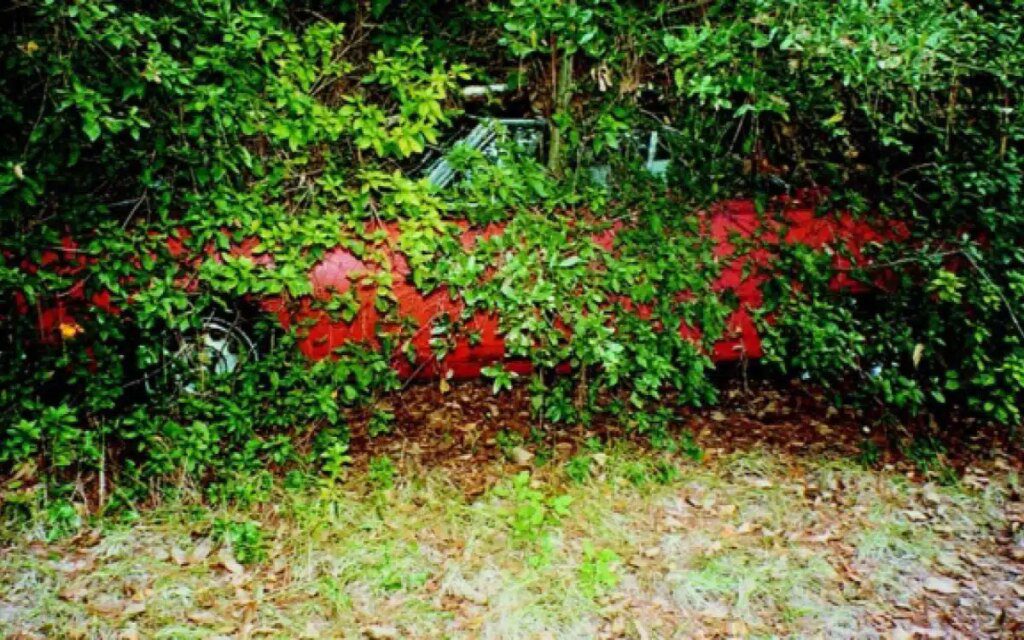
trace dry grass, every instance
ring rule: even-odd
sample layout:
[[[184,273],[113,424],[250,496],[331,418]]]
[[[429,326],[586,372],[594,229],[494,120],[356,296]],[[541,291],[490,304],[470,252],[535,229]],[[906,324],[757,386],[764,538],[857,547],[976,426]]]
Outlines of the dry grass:
[[[569,482],[560,463],[534,469],[528,482],[514,489],[514,469],[496,463],[480,472],[502,477],[501,488],[467,499],[445,469],[420,469],[412,458],[402,463],[393,489],[372,489],[361,471],[340,486],[276,492],[273,500],[256,508],[207,510],[169,504],[131,524],[113,525],[57,545],[24,540],[0,556],[0,636],[28,638],[347,638],[352,637],[481,638],[912,637],[912,631],[941,635],[1008,635],[1024,615],[1021,588],[1022,568],[999,542],[1020,499],[1019,479],[1008,464],[973,469],[956,488],[910,483],[896,471],[869,471],[846,459],[797,456],[758,449],[729,454],[712,453],[703,463],[666,459],[623,445],[594,457],[591,477],[582,483]],[[239,553],[209,539],[216,522],[257,522],[267,559],[244,567],[234,561]],[[660,485],[653,470],[658,461],[678,467],[678,477]]]

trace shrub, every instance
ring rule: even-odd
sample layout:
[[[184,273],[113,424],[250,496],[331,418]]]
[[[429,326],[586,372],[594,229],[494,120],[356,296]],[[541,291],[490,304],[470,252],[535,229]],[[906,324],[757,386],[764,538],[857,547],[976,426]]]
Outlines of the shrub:
[[[764,204],[770,196],[822,185],[823,207],[908,226],[908,241],[870,248],[875,266],[843,275],[884,288],[858,300],[830,292],[833,259],[791,248],[781,252],[762,315],[768,362],[782,372],[802,374],[902,415],[958,408],[1003,425],[1018,425],[1024,400],[1024,282],[1021,84],[1023,9],[1020,2],[760,0],[658,3],[526,0],[499,7],[475,3],[286,3],[262,0],[235,11],[216,4],[170,0],[156,4],[39,2],[13,6],[0,30],[4,74],[0,75],[0,329],[0,463],[5,471],[35,465],[50,480],[81,479],[102,503],[115,476],[136,497],[181,474],[207,482],[257,469],[316,465],[335,478],[347,460],[344,412],[396,386],[390,359],[409,341],[384,339],[379,354],[358,346],[313,365],[296,356],[292,338],[260,325],[254,332],[268,354],[190,395],[157,386],[153,375],[176,338],[195,332],[204,316],[273,296],[289,309],[311,300],[310,268],[335,246],[365,257],[380,248],[373,222],[395,222],[413,283],[425,293],[443,286],[464,297],[466,317],[447,318],[431,342],[439,356],[451,347],[450,335],[476,311],[499,313],[509,354],[531,360],[533,409],[540,422],[587,421],[596,411],[614,412],[659,443],[672,443],[665,404],[714,402],[707,354],[738,302],[711,286],[720,263],[692,210],[718,198],[745,194]],[[461,110],[453,88],[467,80],[508,81],[552,127],[545,164],[502,148],[499,163],[463,151],[452,159],[469,177],[446,194],[410,176]],[[642,172],[631,130],[656,129],[677,158],[664,183]],[[465,248],[458,241],[459,222],[485,223],[504,220],[507,232]],[[358,294],[350,291],[312,302],[344,321],[358,310]],[[699,345],[663,329],[685,321],[702,327]],[[497,365],[486,370],[497,392],[517,383],[512,373]],[[623,225],[610,252],[592,239],[615,223]],[[379,276],[381,314],[393,309],[387,274]],[[57,313],[53,335],[38,336],[39,314]],[[609,166],[604,187],[588,171],[596,164]],[[621,304],[623,296],[650,308],[647,315]],[[231,249],[248,241],[252,257]]]

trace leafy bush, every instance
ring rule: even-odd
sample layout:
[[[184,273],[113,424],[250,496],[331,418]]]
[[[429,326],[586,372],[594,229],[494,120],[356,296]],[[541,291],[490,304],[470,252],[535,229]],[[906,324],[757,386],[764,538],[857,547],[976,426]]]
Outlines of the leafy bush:
[[[12,6],[0,31],[3,73],[0,77],[0,324],[0,463],[5,471],[83,483],[98,504],[147,496],[166,478],[225,479],[254,469],[315,466],[336,478],[348,459],[344,411],[396,387],[390,359],[403,341],[385,340],[379,354],[358,346],[313,365],[296,354],[293,339],[261,324],[253,329],[266,355],[188,395],[157,377],[170,344],[196,331],[207,314],[235,312],[270,296],[292,309],[312,294],[308,270],[335,246],[365,258],[379,249],[378,221],[397,224],[414,285],[427,292],[445,286],[466,300],[465,317],[450,318],[433,342],[439,356],[451,345],[448,337],[476,311],[499,313],[509,354],[530,360],[535,372],[528,381],[538,422],[587,421],[597,410],[615,413],[659,443],[672,443],[669,401],[700,405],[715,401],[707,354],[737,302],[711,287],[719,264],[693,210],[715,199],[742,194],[759,200],[811,185],[824,197],[822,207],[907,225],[909,241],[871,248],[875,266],[843,275],[884,288],[855,300],[831,291],[833,256],[783,250],[761,316],[769,364],[905,414],[961,409],[1000,424],[1018,425],[1024,405],[1024,267],[1021,81],[1024,6],[1017,0],[983,2],[774,0],[633,2],[524,0],[508,3],[248,3],[243,7],[170,0],[161,3],[41,2]],[[468,178],[447,194],[413,178],[413,169],[461,112],[455,86],[467,80],[508,82],[519,102],[551,122],[546,165],[503,148],[497,163],[466,151],[452,156]],[[643,173],[632,130],[657,130],[676,158],[664,183]],[[458,242],[459,222],[481,224],[501,220],[507,231],[466,249]],[[360,302],[353,290],[313,303],[342,320],[352,318]],[[497,365],[486,370],[498,392],[517,382],[512,373]],[[703,330],[699,345],[668,329],[684,322]],[[615,224],[621,227],[611,251],[592,240]],[[389,275],[381,274],[381,313],[389,312]],[[38,335],[42,313],[58,312],[49,335]],[[598,164],[609,167],[603,184],[589,170]]]

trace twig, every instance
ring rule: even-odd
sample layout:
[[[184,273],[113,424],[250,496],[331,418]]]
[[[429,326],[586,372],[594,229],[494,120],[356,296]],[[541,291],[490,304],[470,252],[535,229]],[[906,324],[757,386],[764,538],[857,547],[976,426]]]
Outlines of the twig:
[[[1009,301],[1002,292],[1002,288],[993,281],[987,273],[969,253],[962,251],[960,252],[991,286],[992,285],[1000,299],[1002,300],[1013,323],[1022,339],[1024,339],[1024,330]]]

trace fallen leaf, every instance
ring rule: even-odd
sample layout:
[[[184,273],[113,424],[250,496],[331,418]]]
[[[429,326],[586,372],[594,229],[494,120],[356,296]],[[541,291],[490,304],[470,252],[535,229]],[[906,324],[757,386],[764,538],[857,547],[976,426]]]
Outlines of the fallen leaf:
[[[363,630],[365,635],[374,640],[391,640],[399,637],[399,632],[397,628],[391,626],[375,625],[371,625]]]
[[[218,552],[217,557],[218,563],[231,573],[237,575],[242,575],[245,571],[244,567],[236,560],[230,547],[224,546]]]
[[[75,602],[84,599],[87,594],[88,596],[88,589],[82,585],[66,586],[58,592],[58,597],[64,600]]]
[[[88,609],[96,614],[108,617],[118,617],[124,613],[125,609],[125,603],[122,599],[111,596],[101,596],[96,599],[88,602]]]
[[[608,629],[608,633],[610,633],[612,637],[624,637],[626,630],[626,622],[624,618],[619,616],[614,618]]]
[[[224,620],[222,617],[211,611],[207,610],[196,610],[188,612],[187,616],[188,620],[196,624],[211,626],[216,625]]]
[[[186,562],[188,564],[198,564],[204,562],[212,550],[212,542],[208,539],[204,539],[188,554]]]
[[[959,583],[949,578],[936,576],[932,576],[927,579],[924,584],[925,589],[932,592],[949,595],[958,593],[960,589]]]
[[[138,630],[134,627],[130,627],[121,631],[118,636],[118,640],[140,640],[141,636],[139,634]]]
[[[471,602],[480,605],[486,605],[489,599],[487,595],[467,584],[460,582],[456,582],[447,590],[454,596]]]
[[[729,615],[729,608],[723,603],[711,601],[707,603],[700,612],[702,616],[714,619],[726,619]]]
[[[138,615],[144,612],[146,608],[145,604],[141,602],[132,602],[125,606],[123,611],[123,615],[130,617]]]
[[[173,546],[170,552],[170,557],[177,565],[182,566],[188,563],[188,556],[185,551],[178,546]]]
[[[638,636],[639,636],[640,640],[649,640],[650,636],[645,626],[638,620],[634,620],[633,624]]]
[[[669,516],[664,519],[664,524],[667,528],[674,529],[679,529],[684,527],[684,523],[678,519],[671,516]]]
[[[514,462],[519,465],[528,465],[534,456],[531,452],[522,447],[517,446],[512,450],[511,454]]]

